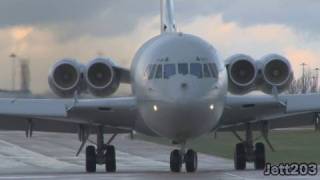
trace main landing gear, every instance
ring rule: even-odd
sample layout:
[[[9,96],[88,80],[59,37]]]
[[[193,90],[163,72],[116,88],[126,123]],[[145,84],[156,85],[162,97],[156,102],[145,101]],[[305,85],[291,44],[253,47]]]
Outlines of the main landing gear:
[[[109,145],[114,138],[115,138],[116,134],[113,135],[110,139],[107,144],[104,144],[103,129],[103,127],[98,127],[97,136],[97,149],[96,147],[91,145],[86,147],[86,171],[90,173],[92,173],[96,172],[96,164],[103,165],[104,163],[106,172],[115,172],[116,170],[116,156],[115,147],[111,145]]]
[[[264,144],[259,142],[254,145],[253,144],[254,141],[250,124],[246,124],[246,130],[245,134],[246,138],[245,140],[242,140],[240,136],[235,132],[233,132],[238,139],[242,141],[241,143],[236,144],[236,146],[234,154],[234,166],[236,170],[242,170],[246,169],[246,162],[254,162],[254,166],[256,170],[263,170],[265,167],[266,161],[266,157],[265,148]],[[273,150],[272,146],[271,145],[267,139],[266,136],[264,136],[271,148]]]
[[[170,170],[173,172],[181,172],[182,168],[182,165],[185,164],[186,171],[190,173],[194,172],[197,170],[198,162],[197,152],[193,151],[195,150],[190,149],[186,151],[185,150],[185,144],[182,144],[182,146],[180,150],[176,150],[178,149],[172,151],[170,157]]]
[[[265,148],[263,143],[256,143],[255,145],[255,149],[254,151],[249,153],[249,151],[252,151],[252,149],[247,149],[246,145],[243,143],[238,143],[236,146],[236,148],[234,156],[234,165],[236,170],[242,170],[246,169],[246,162],[254,162],[255,169],[258,170],[263,170],[265,167],[266,160],[265,155]]]

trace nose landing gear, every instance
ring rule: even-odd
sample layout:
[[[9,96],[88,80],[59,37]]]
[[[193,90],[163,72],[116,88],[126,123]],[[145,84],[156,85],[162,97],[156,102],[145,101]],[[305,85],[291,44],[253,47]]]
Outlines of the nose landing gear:
[[[181,155],[179,150],[174,150],[171,152],[170,159],[170,168],[172,172],[180,172],[182,167],[183,162],[183,158],[182,155]]]
[[[197,154],[198,153],[191,149],[190,149],[185,152],[185,144],[182,144],[181,149],[182,150],[178,150],[176,149],[171,152],[170,159],[170,168],[171,172],[181,172],[182,166],[184,163],[187,172],[190,173],[196,172],[198,164],[198,159]]]
[[[193,151],[194,150],[189,149],[185,155],[185,159],[184,157],[186,167],[186,171],[189,172],[195,172],[197,170],[198,162],[197,152]]]

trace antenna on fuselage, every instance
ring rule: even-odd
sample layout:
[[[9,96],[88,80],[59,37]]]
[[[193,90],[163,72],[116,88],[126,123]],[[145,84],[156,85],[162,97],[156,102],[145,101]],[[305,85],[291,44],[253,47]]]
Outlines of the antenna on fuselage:
[[[160,4],[161,12],[161,33],[168,32],[176,32],[176,24],[174,16],[174,4],[173,0],[161,0]]]

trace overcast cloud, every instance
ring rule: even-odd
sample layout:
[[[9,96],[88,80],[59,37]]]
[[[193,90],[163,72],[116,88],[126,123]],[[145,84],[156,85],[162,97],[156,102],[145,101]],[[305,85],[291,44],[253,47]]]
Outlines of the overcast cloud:
[[[22,58],[30,59],[32,70],[32,90],[39,92],[49,89],[46,80],[47,73],[51,65],[58,60],[67,57],[77,58],[81,62],[86,63],[100,53],[114,58],[120,64],[128,67],[135,52],[146,40],[159,33],[159,0],[68,0],[64,1],[46,0],[0,0],[0,70],[2,74],[0,81],[1,87],[10,88],[10,63],[8,55],[13,52],[17,53]],[[263,1],[251,0],[176,0],[177,20],[179,30],[200,36],[213,44],[224,58],[235,53],[246,53],[258,58],[268,53],[280,53],[291,59],[297,74],[301,73],[299,66],[302,60],[313,66],[320,65],[320,32],[320,24],[319,20],[320,14],[320,1],[316,0],[267,0]]]

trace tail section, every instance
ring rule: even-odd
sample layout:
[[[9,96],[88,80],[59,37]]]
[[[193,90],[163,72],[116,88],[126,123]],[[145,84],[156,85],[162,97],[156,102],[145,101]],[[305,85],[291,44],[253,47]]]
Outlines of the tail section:
[[[176,32],[176,24],[174,16],[174,4],[173,0],[161,0],[161,33],[168,32]]]

